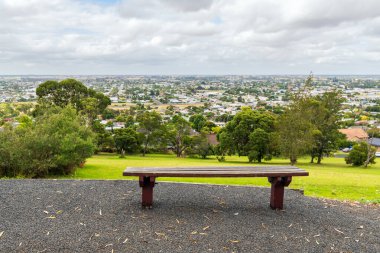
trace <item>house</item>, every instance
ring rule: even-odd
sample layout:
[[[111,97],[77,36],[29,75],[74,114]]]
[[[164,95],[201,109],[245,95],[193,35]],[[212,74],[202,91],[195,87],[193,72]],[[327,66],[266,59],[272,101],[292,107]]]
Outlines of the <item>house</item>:
[[[350,128],[348,129],[339,129],[339,132],[346,135],[347,139],[347,140],[352,141],[364,141],[368,139],[368,134],[361,128]]]
[[[371,138],[367,141],[371,144],[370,145],[375,147],[378,153],[379,151],[380,153],[380,138]]]
[[[118,130],[116,129],[121,129],[125,128],[125,123],[123,122],[113,122],[112,126],[109,126],[105,127],[105,130],[109,131]]]

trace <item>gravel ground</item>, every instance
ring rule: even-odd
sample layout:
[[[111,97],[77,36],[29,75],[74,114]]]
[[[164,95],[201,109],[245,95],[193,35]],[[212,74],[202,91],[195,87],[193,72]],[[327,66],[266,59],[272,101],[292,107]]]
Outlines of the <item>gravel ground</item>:
[[[144,210],[140,208],[140,190],[137,181],[85,181],[63,180],[0,180],[0,252],[7,252],[240,252],[380,252],[380,207],[359,205],[305,197],[300,192],[287,190],[285,194],[285,211],[274,211],[269,208],[269,188],[205,185],[166,183],[159,183],[155,188],[155,205],[153,209]]]

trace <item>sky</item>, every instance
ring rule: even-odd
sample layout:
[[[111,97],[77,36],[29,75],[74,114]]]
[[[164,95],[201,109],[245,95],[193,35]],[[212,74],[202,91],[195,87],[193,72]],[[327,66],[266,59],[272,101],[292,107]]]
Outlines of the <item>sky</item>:
[[[50,74],[55,75],[107,75],[140,74],[185,75],[235,75],[308,74],[312,71],[316,74],[380,74],[380,0],[374,0],[190,0],[0,0],[0,75]]]

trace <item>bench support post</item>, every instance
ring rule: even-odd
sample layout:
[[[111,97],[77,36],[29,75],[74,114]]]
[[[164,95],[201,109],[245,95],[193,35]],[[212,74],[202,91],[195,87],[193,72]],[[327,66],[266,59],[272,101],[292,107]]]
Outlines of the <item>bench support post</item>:
[[[142,189],[142,207],[145,208],[145,207],[152,208],[153,202],[153,188],[155,184],[155,177],[149,176],[140,176],[139,179],[139,184]]]
[[[271,190],[270,207],[273,209],[283,209],[284,189],[284,187],[289,185],[291,183],[292,177],[290,176],[288,177],[268,177],[268,180],[271,184]]]

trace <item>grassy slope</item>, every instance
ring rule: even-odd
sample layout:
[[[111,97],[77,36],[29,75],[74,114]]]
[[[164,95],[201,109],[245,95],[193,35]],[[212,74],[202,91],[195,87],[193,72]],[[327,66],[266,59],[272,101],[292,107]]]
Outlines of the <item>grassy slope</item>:
[[[328,158],[324,159],[321,165],[313,164],[308,163],[308,159],[305,158],[300,160],[297,166],[310,172],[310,177],[294,177],[292,182],[289,188],[302,188],[308,196],[326,197],[328,198],[380,202],[380,164],[373,165],[368,168],[357,168],[346,165],[343,158]],[[145,157],[137,156],[128,156],[124,160],[115,155],[103,154],[94,156],[88,160],[84,168],[79,169],[69,178],[84,179],[127,179],[121,175],[126,166],[154,166],[158,167],[163,166],[206,166],[249,165],[246,157],[226,157],[227,162],[221,163],[214,158],[206,159],[184,158],[177,158],[171,155],[149,155]],[[270,186],[266,178],[158,178],[162,181],[171,181],[194,182],[220,184],[251,185]],[[287,160],[275,159],[263,165],[275,165],[288,164]]]

